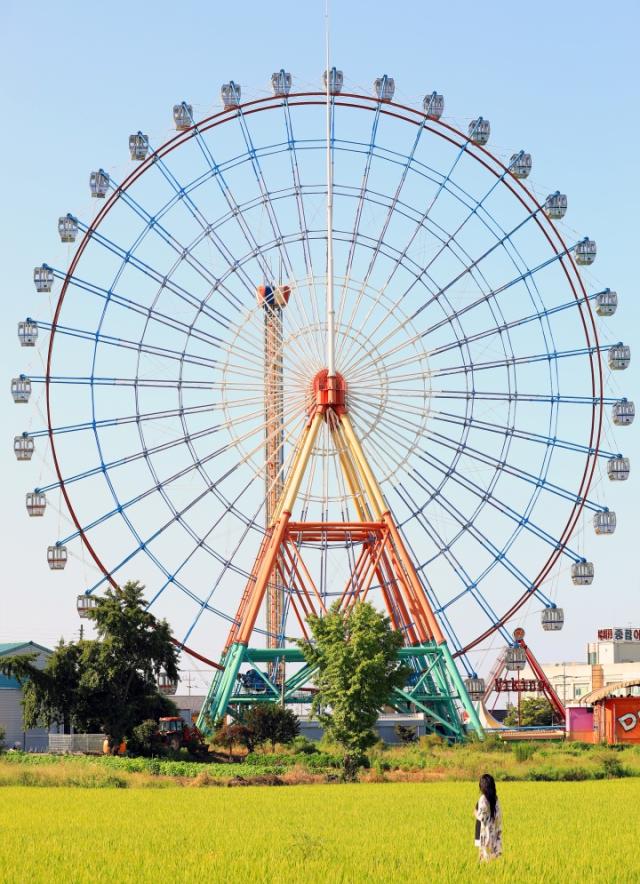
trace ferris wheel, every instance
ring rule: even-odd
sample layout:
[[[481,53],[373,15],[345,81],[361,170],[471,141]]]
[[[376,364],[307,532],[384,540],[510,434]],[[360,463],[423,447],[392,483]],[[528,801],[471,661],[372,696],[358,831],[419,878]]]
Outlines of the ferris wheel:
[[[533,605],[545,630],[562,629],[565,608],[579,605],[578,588],[592,583],[599,535],[613,534],[617,518],[599,495],[589,496],[594,479],[627,480],[630,461],[605,442],[603,428],[628,426],[634,419],[634,403],[605,391],[611,374],[629,366],[628,345],[603,339],[597,323],[616,312],[617,294],[586,287],[578,268],[594,263],[596,242],[561,232],[568,198],[559,191],[538,196],[526,185],[533,161],[525,150],[501,159],[489,150],[491,123],[480,115],[461,128],[444,120],[444,96],[431,91],[420,108],[394,101],[395,81],[386,75],[376,79],[372,95],[350,88],[334,67],[320,91],[295,91],[285,70],[272,74],[272,94],[243,102],[238,83],[222,85],[222,108],[197,120],[186,101],[173,106],[175,133],[160,145],[141,132],[129,136],[130,168],[120,179],[101,167],[90,174],[90,191],[99,208],[92,221],[69,213],[57,222],[61,241],[70,244],[69,265],[44,263],[33,271],[37,293],[55,293],[52,318],[40,303],[17,330],[23,347],[46,346],[46,371],[14,377],[11,394],[21,404],[42,388],[48,424],[14,437],[16,458],[26,461],[48,441],[56,477],[26,495],[28,515],[40,517],[59,494],[74,526],[46,551],[50,568],[61,571],[74,551],[84,550],[99,570],[78,601],[83,610],[104,587],[135,576],[145,582],[151,609],[169,618],[182,646],[206,659],[218,659],[227,631],[236,629],[247,585],[290,477],[299,472],[292,513],[322,609],[344,593],[343,583],[357,570],[363,538],[355,529],[332,535],[333,525],[368,522],[344,452],[358,449],[364,490],[375,480],[439,626],[473,696],[483,691],[473,654],[490,635],[510,646],[517,613]],[[266,603],[253,625],[267,647],[277,650],[304,631],[304,607],[294,584],[303,567],[294,550],[289,570],[271,574]],[[304,436],[323,397],[334,395],[335,414],[348,408],[350,439],[321,419],[310,441]],[[367,592],[384,596],[384,577],[373,563]],[[303,537],[302,523],[316,527]]]

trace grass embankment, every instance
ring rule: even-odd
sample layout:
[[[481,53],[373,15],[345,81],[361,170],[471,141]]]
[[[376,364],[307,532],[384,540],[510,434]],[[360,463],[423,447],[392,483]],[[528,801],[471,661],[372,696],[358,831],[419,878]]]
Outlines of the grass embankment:
[[[617,882],[638,881],[637,843],[640,779],[603,782],[563,783],[503,783],[498,787],[504,815],[504,857],[490,867],[478,867],[473,841],[472,810],[478,794],[474,783],[324,785],[294,789],[120,790],[49,789],[7,788],[0,806],[0,880],[8,882],[148,882],[160,880],[222,882],[303,882],[307,884],[339,882],[478,882]]]
[[[340,779],[340,753],[332,747],[317,746],[303,742],[296,747],[239,757],[232,763],[161,759],[33,755],[10,753],[0,756],[0,785],[103,787],[146,787],[227,785],[320,783]],[[371,768],[361,773],[362,781],[476,781],[483,772],[491,772],[498,781],[578,781],[640,776],[640,747],[611,748],[575,743],[504,743],[494,740],[462,746],[449,746],[427,738],[419,744],[401,747],[376,746],[370,753]]]

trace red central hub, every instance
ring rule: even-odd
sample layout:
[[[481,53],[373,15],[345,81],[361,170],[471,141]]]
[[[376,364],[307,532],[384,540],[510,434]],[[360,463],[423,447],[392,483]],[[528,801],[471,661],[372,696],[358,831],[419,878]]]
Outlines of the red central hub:
[[[310,417],[317,413],[325,414],[330,408],[338,415],[346,414],[347,410],[346,400],[347,386],[345,379],[339,372],[334,376],[329,377],[327,369],[321,369],[314,377],[310,387],[309,404],[307,410]]]

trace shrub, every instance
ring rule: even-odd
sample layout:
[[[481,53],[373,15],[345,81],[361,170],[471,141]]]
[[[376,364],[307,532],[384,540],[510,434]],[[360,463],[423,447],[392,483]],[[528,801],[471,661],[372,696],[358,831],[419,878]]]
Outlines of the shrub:
[[[627,771],[618,756],[612,752],[602,752],[597,758],[601,765],[603,774],[605,778],[619,778],[627,775]]]
[[[430,734],[424,735],[419,738],[419,744],[421,748],[429,751],[435,748],[443,745],[443,738],[437,734],[434,733]]]
[[[274,752],[277,743],[290,744],[299,734],[299,721],[296,715],[290,710],[273,704],[269,703],[252,706],[249,710],[246,717],[246,726],[252,733],[253,742],[257,745],[270,742]]]
[[[298,754],[310,755],[319,752],[318,744],[301,735],[297,735],[292,742],[292,746]]]
[[[513,746],[513,754],[518,762],[525,762],[532,758],[536,751],[536,746],[530,743],[515,743]]]

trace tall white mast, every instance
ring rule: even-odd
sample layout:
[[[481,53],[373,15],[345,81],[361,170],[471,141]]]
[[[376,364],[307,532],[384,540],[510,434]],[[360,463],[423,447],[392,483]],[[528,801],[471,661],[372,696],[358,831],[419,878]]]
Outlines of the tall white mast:
[[[331,85],[329,21],[329,0],[326,0],[325,11],[326,63],[326,168],[327,190],[327,292],[326,296],[327,314],[327,362],[328,376],[332,377],[336,375],[335,358],[335,319],[334,296],[334,268],[333,245],[333,171],[331,141],[331,103],[330,99]]]

